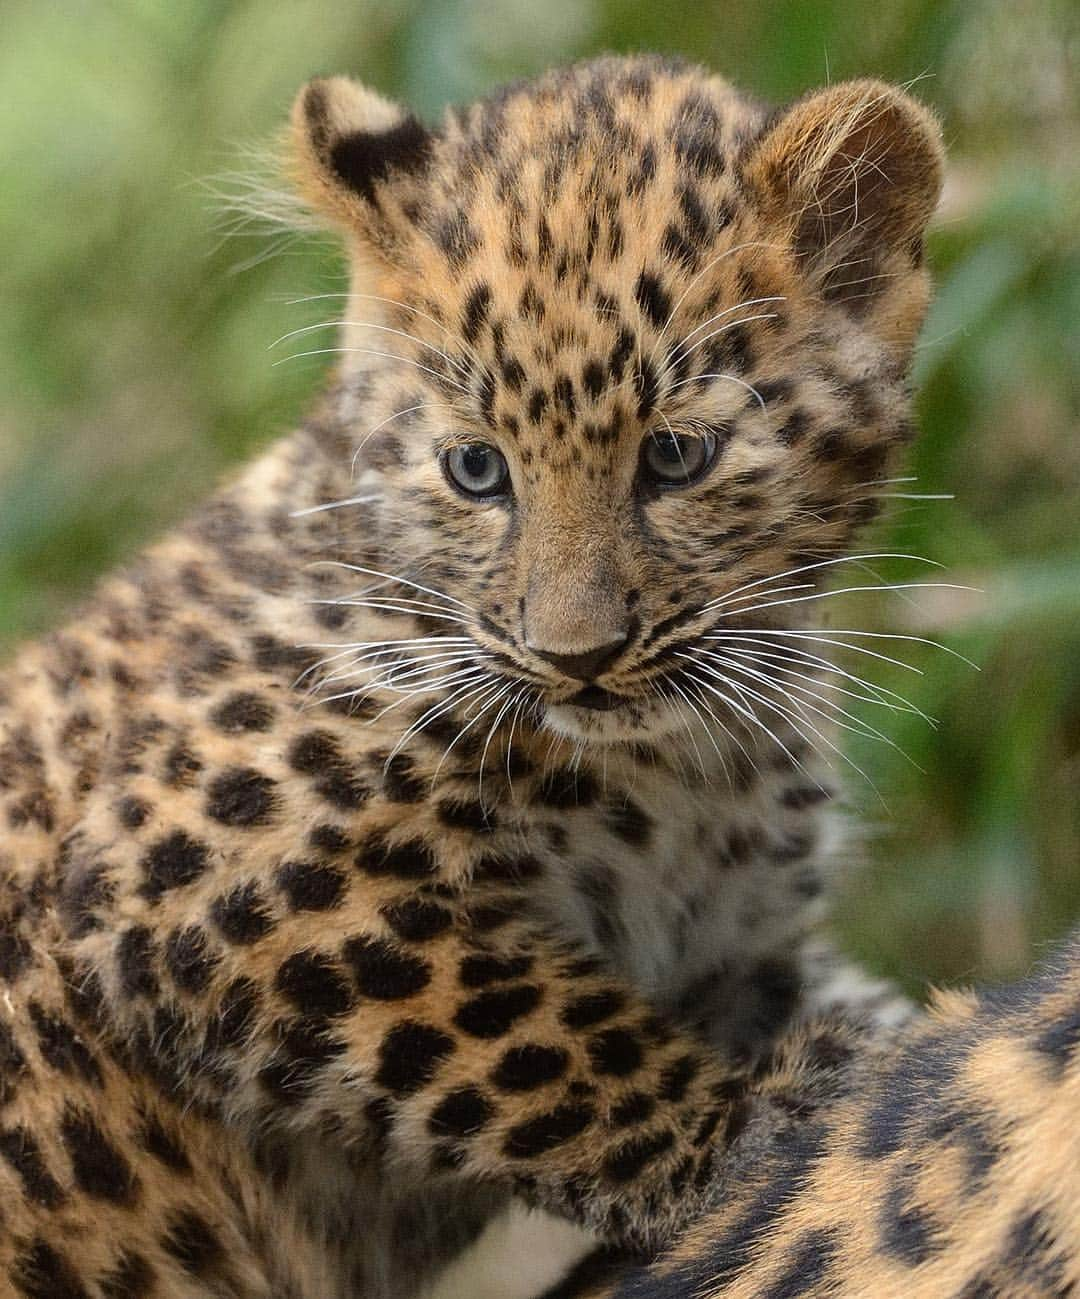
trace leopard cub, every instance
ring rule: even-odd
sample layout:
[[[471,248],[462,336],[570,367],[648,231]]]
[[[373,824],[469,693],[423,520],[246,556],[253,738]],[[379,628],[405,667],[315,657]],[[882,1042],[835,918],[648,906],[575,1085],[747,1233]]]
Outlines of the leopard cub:
[[[835,868],[830,720],[857,679],[829,662],[832,639],[811,616],[911,430],[906,375],[929,289],[920,249],[941,181],[940,135],[931,115],[901,91],[870,80],[837,85],[772,113],[698,68],[655,58],[608,58],[555,72],[449,113],[436,129],[345,78],[312,82],[295,104],[289,164],[299,195],[346,240],[352,267],[335,379],[312,420],[264,454],[187,524],[105,584],[63,630],[21,651],[0,679],[0,1277],[28,1299],[414,1297],[512,1204],[542,1208],[621,1248],[657,1250],[705,1203],[717,1161],[747,1119],[746,1076],[785,1024],[842,1002],[886,1021],[898,1010],[888,991],[844,968],[815,935]]]

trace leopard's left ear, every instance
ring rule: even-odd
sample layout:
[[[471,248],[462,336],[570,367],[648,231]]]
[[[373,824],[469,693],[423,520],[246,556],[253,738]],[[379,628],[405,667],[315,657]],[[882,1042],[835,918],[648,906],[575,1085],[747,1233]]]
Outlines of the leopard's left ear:
[[[297,95],[292,114],[291,170],[302,197],[319,214],[336,227],[390,259],[408,226],[407,209],[430,164],[435,136],[409,111],[346,77],[313,80]]]
[[[856,305],[889,290],[889,281],[919,267],[924,231],[939,199],[943,168],[943,151],[938,123],[929,110],[899,88],[874,80],[857,80],[811,94],[782,113],[750,148],[743,175],[767,217],[784,228],[802,265],[819,279],[822,292],[832,300]]]

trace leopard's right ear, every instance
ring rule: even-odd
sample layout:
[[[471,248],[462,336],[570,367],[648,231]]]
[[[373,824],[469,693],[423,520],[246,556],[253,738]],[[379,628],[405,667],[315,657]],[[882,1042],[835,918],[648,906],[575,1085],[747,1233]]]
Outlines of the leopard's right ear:
[[[315,79],[302,88],[293,106],[290,161],[294,180],[303,199],[329,223],[387,257],[392,257],[410,223],[406,215],[415,202],[431,160],[435,136],[412,113],[347,77]]]

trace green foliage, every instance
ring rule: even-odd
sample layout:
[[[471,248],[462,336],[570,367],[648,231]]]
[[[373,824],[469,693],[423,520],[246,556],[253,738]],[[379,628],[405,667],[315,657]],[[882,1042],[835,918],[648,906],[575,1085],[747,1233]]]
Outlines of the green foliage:
[[[701,59],[763,97],[786,98],[828,78],[873,74],[909,81],[944,115],[953,175],[930,253],[941,285],[919,358],[923,436],[913,459],[911,493],[956,492],[954,502],[897,501],[875,544],[941,559],[982,593],[853,599],[842,623],[945,639],[983,669],[929,650],[915,655],[922,677],[874,663],[873,678],[907,693],[939,726],[905,714],[871,716],[898,748],[854,737],[849,751],[885,799],[853,775],[854,799],[874,829],[855,853],[872,864],[850,888],[842,917],[852,946],[868,961],[908,981],[1009,973],[1028,959],[1032,944],[1060,931],[1080,912],[1080,452],[1076,374],[1080,371],[1080,113],[1075,62],[1080,42],[1074,1],[885,0],[869,9],[855,0],[734,0],[667,7],[630,0],[360,0],[347,6],[320,0],[273,5],[264,0],[94,0],[80,8],[6,0],[0,63],[0,247],[0,637],[9,641],[56,622],[104,570],[177,517],[230,465],[294,422],[321,378],[318,358],[274,364],[289,348],[268,346],[286,331],[330,317],[325,303],[290,300],[343,288],[342,265],[328,245],[294,242],[266,260],[267,235],[225,237],[205,180],[243,165],[238,145],[272,137],[298,84],[314,72],[352,71],[431,114],[507,78],[598,50],[664,49]]]

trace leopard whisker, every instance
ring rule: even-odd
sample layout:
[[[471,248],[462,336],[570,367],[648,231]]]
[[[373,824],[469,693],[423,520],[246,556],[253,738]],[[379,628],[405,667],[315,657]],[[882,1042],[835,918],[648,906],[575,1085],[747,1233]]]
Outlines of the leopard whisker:
[[[503,678],[497,678],[494,686],[490,687],[487,693],[469,703],[468,709],[476,708],[480,704],[479,710],[457,733],[445,749],[432,775],[431,782],[433,786],[443,766],[453,749],[469,730],[478,723],[487,711],[491,707],[513,689],[516,683],[512,681],[503,685]]]
[[[730,381],[745,389],[756,399],[764,416],[768,418],[768,410],[764,399],[754,386],[736,376],[725,373],[711,373],[699,374],[672,384],[667,390],[669,394],[682,387],[692,383],[698,383],[713,379]]]
[[[370,693],[382,688],[399,691],[405,682],[412,682],[410,689],[421,687],[427,688],[426,676],[446,672],[460,664],[489,660],[492,656],[470,652],[449,656],[432,656],[420,660],[407,658],[388,665],[376,662],[356,667],[349,666],[325,678],[322,684],[326,685],[355,678],[365,673],[384,673],[382,675],[364,683],[361,688]]]
[[[329,663],[335,662],[359,650],[365,650],[370,652],[358,656],[358,661],[370,657],[387,652],[391,648],[404,645],[451,644],[463,645],[473,643],[471,637],[447,637],[437,636],[425,638],[398,638],[375,642],[358,642],[354,644],[324,643],[299,645],[297,649],[330,648],[337,649],[337,653],[329,655],[308,667],[295,678],[291,688],[295,689],[308,676]]]
[[[378,302],[399,308],[435,326],[456,344],[462,347],[472,358],[481,371],[485,368],[483,361],[473,347],[441,321],[411,304],[382,295],[355,292],[350,290],[346,292],[328,293],[307,296],[290,300],[289,305],[297,305],[320,300],[335,299],[360,300]]]
[[[768,248],[775,249],[782,246],[774,242],[756,241],[745,241],[729,248],[718,254],[709,261],[694,275],[685,289],[676,301],[659,333],[649,360],[655,361],[656,352],[667,331],[682,305],[695,287],[710,270],[725,259],[749,248]]]
[[[663,372],[665,376],[689,357],[695,351],[713,338],[727,331],[754,321],[773,319],[777,318],[778,312],[760,313],[740,318],[712,331],[683,350],[677,355],[671,357],[667,363]]]
[[[853,714],[831,699],[805,686],[780,681],[768,673],[757,668],[742,665],[736,660],[723,656],[717,656],[717,661],[726,667],[757,682],[764,687],[771,688],[794,704],[798,703],[825,718],[833,725],[860,735],[864,738],[872,738],[880,740],[907,757],[891,739],[869,723]],[[792,691],[815,701],[833,712],[825,712],[819,707],[799,698]],[[839,721],[839,717],[847,718],[847,722]],[[709,651],[697,651],[704,654]]]
[[[472,615],[472,609],[462,601],[445,593],[421,584],[403,576],[345,562],[346,561],[320,560],[312,566],[324,565],[336,567],[367,576],[381,578],[393,583],[400,583],[433,597],[437,600],[458,606]]]
[[[344,607],[354,607],[387,612],[441,621],[446,621],[468,626],[471,620],[454,614],[422,610],[384,601],[337,599],[311,600],[311,604]]]
[[[472,374],[463,364],[441,349],[411,333],[394,327],[373,322],[334,319],[293,329],[282,335],[268,346],[267,351],[290,339],[330,328],[340,328],[369,329],[403,338],[414,343],[419,347],[437,355],[460,371],[467,380],[471,380]]]
[[[671,716],[675,718],[686,733],[685,739],[680,735],[681,746],[688,757],[696,768],[700,776],[708,783],[708,778],[701,753],[692,729],[684,713],[678,706],[675,700],[671,699],[668,704]],[[658,694],[667,695],[658,685]]]
[[[435,402],[422,402],[395,412],[368,429],[358,445],[353,455],[351,463],[351,475],[355,476],[359,457],[367,443],[374,435],[396,419],[420,410],[436,408],[451,410],[457,409],[451,404]]]
[[[475,653],[478,647],[473,643],[469,642],[444,647],[434,646],[430,648],[422,647],[409,652],[404,652],[392,646],[387,646],[361,654],[356,655],[342,670],[380,666],[389,663],[420,663],[444,660],[453,657],[467,657]]]
[[[689,729],[685,719],[673,700],[662,687],[660,681],[654,680],[647,683],[663,704],[669,715],[681,724],[684,728]],[[678,739],[681,750],[689,757],[691,752],[687,741],[679,734]],[[683,783],[687,785],[685,770],[680,756],[678,774]]]
[[[343,643],[339,642],[307,642],[296,647],[300,649],[311,649],[330,648],[339,650],[341,655],[354,650],[405,645],[450,644],[462,644],[472,642],[471,636],[457,636],[433,635],[424,637],[387,638],[380,640]]]
[[[365,673],[390,671],[396,668],[402,668],[423,662],[431,662],[435,656],[422,658],[396,653],[391,650],[381,650],[374,654],[350,659],[318,679],[312,689],[320,689],[344,680],[354,679]],[[457,658],[472,657],[462,648],[453,652]]]
[[[805,679],[818,682],[824,687],[836,690],[847,695],[897,711],[917,716],[933,727],[937,727],[937,721],[901,695],[847,672],[820,656],[807,656],[799,659],[793,655],[749,650],[732,647],[725,652],[732,655],[755,661],[780,665],[780,670],[797,675],[803,675]],[[836,674],[871,693],[866,694],[821,680],[820,674]],[[797,667],[805,667],[820,675],[797,674]]]
[[[519,720],[521,711],[527,702],[529,693],[531,689],[530,683],[525,683],[519,692],[513,714],[511,716],[510,725],[506,743],[505,762],[508,790],[513,796],[512,759],[514,731]]]
[[[690,668],[685,668],[683,673],[702,689],[717,697],[739,716],[748,730],[753,727],[761,731],[780,748],[792,765],[821,787],[814,776],[771,728],[757,716],[756,712],[744,703],[739,702],[704,678],[700,677]],[[742,688],[721,673],[712,673],[714,677],[745,699]],[[793,729],[811,747],[818,751],[797,725],[793,725]],[[824,756],[820,754],[827,765],[831,765]]]
[[[487,655],[475,655],[469,654],[448,661],[434,664],[401,665],[388,671],[365,687],[369,691],[387,689],[397,693],[407,692],[412,693],[421,692],[426,693],[445,684],[447,680],[453,678],[446,675],[461,665],[475,665],[491,658]]]
[[[321,599],[317,598],[309,600],[309,604],[349,607],[368,607],[379,609],[392,606],[392,611],[413,614],[418,617],[427,617],[431,611],[435,611],[446,617],[448,605],[390,594],[380,595],[374,601],[370,598],[374,591],[347,594],[339,597]],[[450,616],[463,622],[469,622],[454,609]]]
[[[698,669],[717,677],[746,697],[753,699],[772,711],[785,718],[831,769],[833,765],[818,744],[814,743],[800,728],[804,725],[817,739],[861,776],[880,798],[880,794],[873,782],[862,768],[806,716],[807,709],[828,717],[819,709],[791,695],[775,682],[767,680],[760,682],[780,694],[790,704],[782,704],[770,699],[744,682],[735,683],[727,676],[704,664],[697,663]],[[830,724],[845,725],[829,718]],[[747,674],[753,679],[754,674],[735,668]]]
[[[717,677],[740,695],[753,714],[755,702],[785,721],[799,737],[830,771],[835,771],[835,765],[826,752],[826,748],[858,772],[877,793],[876,788],[862,770],[807,717],[801,708],[793,708],[770,699],[744,682],[737,682],[717,672]],[[823,792],[825,788],[810,772],[805,772]]]
[[[477,799],[479,804],[483,807],[483,778],[486,759],[492,740],[501,721],[509,709],[513,707],[517,696],[512,693],[509,698],[505,699],[495,716],[489,728],[484,740],[478,765],[478,776]]]
[[[830,644],[883,659],[888,662],[921,673],[920,669],[906,662],[875,653],[867,648],[832,638],[840,636],[864,637],[874,639],[897,640],[925,645],[943,651],[978,671],[978,665],[955,649],[932,639],[911,634],[891,633],[851,629],[783,629],[775,628],[733,628],[725,631],[724,636],[764,633],[798,639],[806,639],[825,644]],[[720,638],[707,633],[702,639]],[[828,635],[821,635],[826,630]]]
[[[908,583],[886,583],[844,587],[778,600],[772,600],[750,605],[741,605],[732,611],[728,607],[729,602],[725,602],[722,616],[726,617],[758,611],[763,609],[793,605],[862,592],[897,592],[911,590],[960,590],[972,593],[978,589],[967,585],[945,582],[912,582]],[[774,593],[767,590],[756,595],[769,595]]]
[[[697,334],[725,316],[743,308],[757,306],[775,302],[783,302],[787,300],[786,295],[774,295],[746,300],[717,312],[688,332],[673,349],[673,354],[679,353],[684,346]]]
[[[699,709],[689,697],[686,692],[674,678],[668,678],[666,684],[678,695],[697,718],[721,761],[722,767],[726,775],[728,774],[723,755],[712,731],[706,722]],[[699,769],[704,779],[709,783],[703,758],[692,730],[683,718],[697,757]]]
[[[439,718],[475,695],[487,689],[493,674],[482,669],[477,669],[477,676],[461,683],[449,697],[433,704],[403,732],[389,753],[383,768],[387,771],[393,759],[405,746],[408,742]],[[407,702],[407,698],[396,702],[380,712],[374,720],[378,720],[393,708]]]
[[[780,580],[823,568],[848,563],[882,560],[906,560],[922,563],[942,569],[944,564],[916,555],[891,552],[872,553],[835,556],[795,567],[776,574],[771,574],[744,584],[702,607],[705,611],[726,603],[745,591]]]
[[[471,395],[464,385],[432,368],[412,359],[396,353],[361,347],[345,346],[331,347],[305,350],[291,354],[272,363],[276,367],[288,362],[306,357],[325,355],[358,354],[369,355],[409,365],[436,378],[440,382],[457,389],[467,396]]]
[[[314,679],[307,692],[308,696],[356,665],[370,658],[384,657],[394,652],[394,648],[402,644],[416,644],[456,642],[453,652],[461,652],[463,646],[475,644],[470,637],[452,638],[433,637],[401,641],[396,640],[370,644],[380,644],[380,648],[367,650],[363,655],[356,652],[367,647],[365,643],[340,647],[323,645],[319,648],[338,648],[338,652],[327,656],[300,673],[290,687],[296,689],[304,679],[329,664],[348,658],[348,662],[331,673]]]
[[[756,762],[750,752],[738,737],[724,723],[716,714],[704,697],[698,685],[687,677],[686,684],[695,694],[699,702],[709,716],[722,731],[727,738],[741,751],[755,771],[759,770]]]
[[[447,605],[445,601],[440,602],[395,594],[386,590],[394,583],[380,581],[354,591],[347,592],[340,596],[325,600],[313,599],[309,603],[341,604],[347,602],[358,604],[373,597],[382,602],[390,602],[397,606],[402,606],[416,609],[422,612],[433,609],[445,612],[449,606],[456,615],[457,609]]]
[[[382,499],[381,494],[371,494],[362,496],[354,496],[331,502],[290,512],[288,518],[301,518],[328,511],[355,505],[368,504]]]
[[[424,686],[401,692],[401,698],[388,706],[376,716],[380,717],[386,712],[409,699],[441,689],[460,680],[470,671],[479,671],[483,670],[471,667],[458,672],[449,674],[444,678]],[[366,684],[315,701],[314,705],[334,703],[344,699],[354,699],[368,696],[374,692],[370,684]]]

